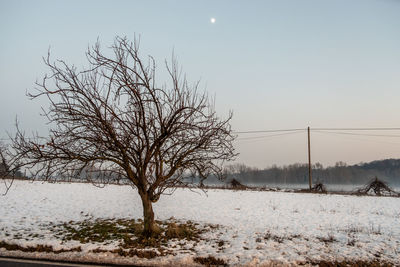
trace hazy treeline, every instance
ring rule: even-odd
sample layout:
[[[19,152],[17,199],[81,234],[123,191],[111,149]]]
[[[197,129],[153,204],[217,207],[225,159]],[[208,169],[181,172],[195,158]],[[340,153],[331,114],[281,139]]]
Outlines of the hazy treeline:
[[[388,159],[384,160],[374,161],[367,163],[362,163],[355,165],[348,165],[343,162],[337,162],[335,166],[325,167],[319,163],[312,165],[313,182],[319,181],[325,184],[364,184],[371,180],[375,176],[387,181],[391,184],[400,185],[400,159]],[[245,184],[297,184],[308,183],[308,164],[295,164],[279,167],[275,165],[269,168],[263,169],[259,169],[247,166],[243,164],[236,164],[227,167],[225,172],[227,180],[236,179]],[[207,182],[212,183],[215,178],[212,178]]]
[[[352,165],[348,165],[343,162],[337,162],[334,166],[324,167],[319,163],[312,165],[313,183],[318,181],[327,184],[365,184],[376,176],[392,185],[400,186],[400,159],[387,159]],[[278,184],[308,184],[308,165],[297,163],[281,167],[274,165],[268,168],[260,169],[241,164],[236,164],[227,166],[224,171],[225,181],[218,180],[214,175],[205,180],[204,184],[219,184],[228,182],[235,179],[244,184],[257,184],[261,185]],[[90,170],[86,169],[70,177],[58,176],[53,178],[56,182],[65,180],[72,181],[78,181],[85,180],[89,174],[95,182],[110,182],[125,183],[126,181],[114,175],[97,170]],[[5,168],[0,162],[0,177]],[[189,178],[193,183],[199,183],[198,179]],[[24,176],[19,170],[16,176],[20,178]]]

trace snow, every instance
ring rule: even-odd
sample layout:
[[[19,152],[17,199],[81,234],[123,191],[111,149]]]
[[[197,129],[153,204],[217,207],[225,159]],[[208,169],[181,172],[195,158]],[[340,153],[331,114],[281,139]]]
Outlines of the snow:
[[[85,260],[104,262],[145,264],[152,265],[156,264],[165,265],[173,264],[194,265],[193,256],[212,256],[223,259],[231,265],[255,265],[276,262],[284,264],[294,264],[302,262],[324,260],[377,260],[400,264],[399,256],[400,252],[400,198],[386,197],[310,194],[283,192],[236,191],[230,190],[208,190],[205,194],[201,191],[193,192],[187,189],[177,189],[173,195],[163,195],[154,207],[157,220],[166,220],[172,217],[181,221],[191,220],[201,225],[218,224],[219,228],[204,235],[212,241],[203,241],[198,244],[195,252],[189,253],[183,249],[176,248],[176,256],[157,257],[150,260],[135,258],[127,259],[111,253],[102,253],[96,254],[87,252],[95,248],[112,248],[117,245],[88,244],[82,245],[75,241],[61,243],[48,229],[49,224],[84,220],[88,218],[142,218],[141,202],[137,193],[130,186],[108,185],[104,188],[98,188],[90,184],[78,183],[59,183],[55,184],[39,182],[16,181],[6,196],[0,196],[0,240],[25,246],[40,244],[52,245],[54,249],[71,248],[80,245],[84,251],[63,253],[57,256]],[[0,255],[15,255],[19,252],[10,252],[0,248]],[[40,237],[27,240],[23,238],[36,232]],[[224,244],[221,251],[215,244],[222,240]],[[38,255],[42,257],[51,257],[48,255]],[[30,253],[35,257],[38,253]],[[22,238],[16,239],[16,234]]]

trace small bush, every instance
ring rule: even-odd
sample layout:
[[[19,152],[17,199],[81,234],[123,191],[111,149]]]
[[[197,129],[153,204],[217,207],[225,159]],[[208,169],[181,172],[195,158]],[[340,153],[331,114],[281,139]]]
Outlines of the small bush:
[[[317,183],[313,186],[311,190],[315,192],[320,192],[325,193],[327,192],[326,188],[324,184],[320,182]]]
[[[232,188],[235,189],[245,189],[246,187],[245,185],[241,184],[238,180],[234,179],[232,179],[229,183]]]
[[[355,193],[355,194],[362,195],[366,195],[373,192],[374,194],[378,196],[385,195],[391,195],[400,196],[400,194],[396,192],[388,186],[387,182],[386,182],[377,178],[376,176],[373,180],[372,180],[362,188],[358,189]]]

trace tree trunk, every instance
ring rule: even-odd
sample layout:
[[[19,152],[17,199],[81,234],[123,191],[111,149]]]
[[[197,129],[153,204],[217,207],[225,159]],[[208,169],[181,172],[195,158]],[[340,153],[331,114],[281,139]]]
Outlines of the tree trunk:
[[[159,234],[159,228],[155,222],[154,218],[154,214],[152,206],[152,203],[148,195],[149,194],[140,194],[142,200],[143,208],[143,212],[144,226],[142,235],[147,238],[150,237],[155,236]]]

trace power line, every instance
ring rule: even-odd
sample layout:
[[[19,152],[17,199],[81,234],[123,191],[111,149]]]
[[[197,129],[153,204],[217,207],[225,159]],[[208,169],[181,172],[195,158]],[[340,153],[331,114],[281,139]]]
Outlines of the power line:
[[[236,141],[251,140],[263,139],[265,140],[267,138],[280,136],[287,135],[296,134],[300,132],[304,132],[303,128],[302,130],[287,132],[282,133],[278,134],[267,135],[261,136],[245,137],[241,138],[237,138]]]
[[[365,136],[378,137],[400,137],[400,135],[389,135],[375,134],[359,133],[341,132],[327,131],[315,130],[315,132],[324,133],[332,134],[345,135]]]
[[[344,138],[358,141],[367,142],[371,143],[371,142],[375,143],[379,143],[396,145],[400,145],[400,143],[395,142],[391,142],[380,140],[368,138],[368,137],[372,135],[354,134],[349,135],[341,132],[340,133],[336,133],[324,131],[314,131],[319,134],[331,135],[329,134],[340,135]],[[356,136],[365,137],[367,138],[358,138],[354,136]],[[385,135],[379,135],[379,136],[383,137],[381,136],[385,137]]]
[[[374,127],[372,128],[310,128],[310,130],[321,131],[396,131],[400,130],[400,127]]]
[[[326,131],[400,131],[400,127],[361,127],[357,128],[310,128],[310,131],[321,131],[319,132]],[[308,128],[293,128],[289,129],[274,129],[260,130],[238,131],[233,131],[234,134],[245,134],[266,133],[282,133],[291,132],[295,133],[308,130],[306,129]],[[397,137],[399,136],[391,135],[369,135],[372,136],[393,137]],[[0,141],[4,141],[11,140],[11,138],[0,138]],[[356,135],[360,135],[362,134],[350,133],[343,133],[342,134]],[[263,136],[257,136],[259,137],[254,137],[254,139],[259,138],[263,138],[265,137]],[[271,135],[267,136],[264,136],[266,137],[270,137],[275,136],[275,135]],[[248,138],[253,140],[253,137]],[[35,139],[33,138],[25,138],[28,139]],[[340,134],[342,133],[338,133],[336,134]],[[244,140],[246,139],[241,139]]]
[[[360,127],[358,128],[310,128],[311,131],[399,131],[400,127]],[[294,128],[292,129],[276,129],[260,130],[240,131],[233,131],[234,134],[244,134],[263,133],[284,132],[301,131],[305,131],[308,129],[306,128]]]
[[[306,131],[306,128],[298,128],[296,129],[286,129],[268,130],[262,130],[244,131],[233,131],[234,134],[245,134],[260,133],[264,133],[281,132],[285,132],[302,131]]]

